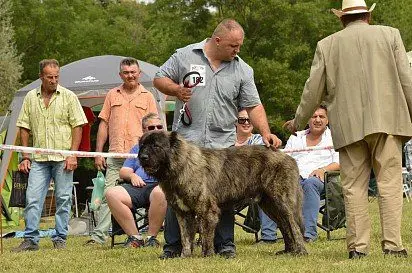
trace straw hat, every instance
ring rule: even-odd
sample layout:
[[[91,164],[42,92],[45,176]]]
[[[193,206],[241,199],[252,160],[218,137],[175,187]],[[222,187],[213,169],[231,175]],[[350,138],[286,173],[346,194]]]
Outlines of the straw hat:
[[[331,10],[336,16],[340,17],[344,15],[351,14],[368,13],[372,12],[375,7],[376,3],[374,3],[368,10],[367,4],[366,6],[365,0],[343,0],[342,3],[342,8],[341,10],[331,9]]]

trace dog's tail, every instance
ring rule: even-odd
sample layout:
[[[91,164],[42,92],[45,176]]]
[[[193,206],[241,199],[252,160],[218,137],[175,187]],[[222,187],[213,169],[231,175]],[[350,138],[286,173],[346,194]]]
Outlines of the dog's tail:
[[[295,218],[295,219],[299,219],[297,222],[298,226],[299,225],[302,236],[303,235],[305,231],[305,227],[304,225],[302,212],[303,200],[303,191],[301,187],[298,187],[299,190],[296,191],[296,201],[297,199],[295,213],[297,214]]]

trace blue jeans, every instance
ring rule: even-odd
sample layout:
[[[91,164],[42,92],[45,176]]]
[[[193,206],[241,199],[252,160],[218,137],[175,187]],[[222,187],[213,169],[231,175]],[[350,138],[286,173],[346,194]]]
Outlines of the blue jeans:
[[[218,253],[225,251],[235,251],[234,236],[234,210],[233,209],[229,210],[222,210],[220,220],[216,227],[215,232],[214,244],[215,252]],[[180,230],[176,216],[173,210],[168,206],[165,219],[165,227],[164,232],[165,244],[163,248],[164,252],[169,251],[175,253],[180,253],[182,248],[181,241]]]
[[[319,179],[315,177],[309,177],[306,179],[301,179],[300,182],[304,193],[303,208],[302,207],[303,212],[304,224],[305,228],[304,237],[315,239],[317,238],[317,221],[320,205],[320,196],[324,189],[324,183]],[[276,223],[269,218],[262,210],[259,210],[259,213],[261,221],[261,235],[263,240],[276,240],[276,231],[277,227]]]
[[[276,235],[277,229],[277,224],[266,215],[260,207],[259,208],[259,216],[261,223],[261,239],[265,241],[273,241],[277,240],[277,233]]]
[[[66,240],[68,231],[69,213],[70,215],[72,201],[73,177],[73,171],[68,171],[64,170],[64,161],[57,162],[53,161],[39,162],[33,161],[31,165],[31,169],[29,174],[27,191],[26,192],[26,206],[24,210],[25,222],[25,229],[24,238],[30,239],[37,245],[39,241],[39,231],[38,229],[44,202],[47,194],[51,179],[53,177],[55,190],[54,191],[56,203],[55,224],[56,233],[52,237],[52,241]]]

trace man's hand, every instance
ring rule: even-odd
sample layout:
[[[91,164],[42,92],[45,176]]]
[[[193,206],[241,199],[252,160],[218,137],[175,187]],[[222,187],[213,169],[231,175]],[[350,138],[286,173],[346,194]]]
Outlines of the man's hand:
[[[130,176],[130,180],[132,185],[136,187],[140,187],[139,188],[146,186],[146,184],[142,179],[141,177],[134,173],[133,172]]]
[[[189,88],[185,88],[187,87],[180,86],[180,87],[177,92],[176,97],[180,100],[185,103],[189,101],[191,97],[192,93],[192,90]]]
[[[319,178],[323,183],[324,181],[324,177],[326,170],[323,168],[319,169],[317,169],[313,171],[312,172],[309,176],[313,176]]]
[[[98,157],[95,157],[95,166],[99,172],[100,171],[105,170],[105,169],[107,166],[106,162],[104,157],[100,156],[96,156]]]
[[[30,159],[23,159],[18,166],[18,170],[24,173],[28,174],[31,168],[31,163]]]
[[[266,147],[273,146],[275,148],[279,148],[282,144],[282,142],[276,135],[272,134],[264,134],[266,135],[262,135],[262,139],[265,144]]]
[[[77,167],[77,157],[75,156],[70,156],[66,158],[65,162],[64,169],[70,171],[74,171]]]
[[[295,134],[297,130],[297,129],[294,125],[294,119],[288,121],[286,121],[283,126],[283,128],[293,134]]]

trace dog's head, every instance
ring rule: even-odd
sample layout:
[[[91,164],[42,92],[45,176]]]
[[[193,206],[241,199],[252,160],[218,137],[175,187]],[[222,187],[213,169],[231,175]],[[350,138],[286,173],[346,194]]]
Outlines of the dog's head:
[[[177,134],[173,132],[172,133],[163,131],[151,131],[144,134],[140,140],[139,145],[140,145],[139,154],[139,160],[141,165],[144,169],[146,173],[158,179],[166,172],[170,169],[170,158],[173,152],[172,150],[174,143],[177,139]]]

